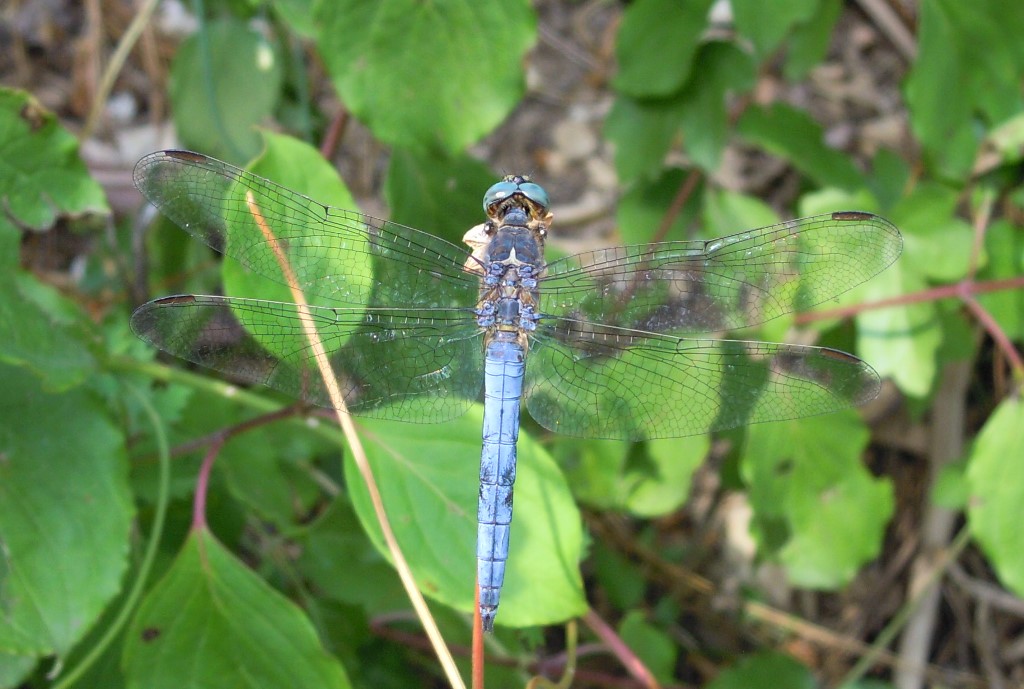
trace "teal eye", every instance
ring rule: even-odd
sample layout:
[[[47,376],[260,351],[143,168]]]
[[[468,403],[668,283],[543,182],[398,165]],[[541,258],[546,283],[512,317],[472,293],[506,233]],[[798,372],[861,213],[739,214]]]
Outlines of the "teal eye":
[[[549,206],[549,198],[547,193],[544,188],[537,184],[530,182],[524,182],[518,186],[519,191],[525,195],[530,200],[546,210]]]
[[[493,205],[507,198],[519,190],[519,185],[510,181],[502,181],[491,186],[484,195],[483,202],[483,208],[485,212]]]

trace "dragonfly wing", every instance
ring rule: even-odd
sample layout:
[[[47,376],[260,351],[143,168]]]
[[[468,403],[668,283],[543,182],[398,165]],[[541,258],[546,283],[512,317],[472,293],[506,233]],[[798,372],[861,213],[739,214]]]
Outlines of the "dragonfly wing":
[[[479,396],[482,378],[481,334],[471,314],[451,309],[380,309],[309,307],[308,316],[303,316],[295,304],[214,296],[188,295],[156,299],[136,309],[130,323],[138,336],[168,353],[253,383],[260,383],[317,405],[332,406],[309,346],[302,319],[316,327],[350,411],[360,415],[417,422],[443,422],[460,416]]]
[[[654,332],[707,333],[756,325],[786,313],[805,310],[837,296],[876,275],[897,259],[903,247],[899,231],[886,220],[869,213],[843,212],[798,219],[713,240],[685,241],[621,247],[585,252],[550,263],[540,285],[544,314]]]
[[[183,229],[216,250],[234,258],[253,271],[286,286],[290,282],[282,276],[281,257],[287,261],[308,301],[330,305],[417,306],[442,308],[468,306],[476,301],[479,286],[478,275],[463,268],[475,263],[464,249],[423,231],[351,211],[328,206],[244,170],[200,154],[183,151],[161,151],[142,157],[134,171],[135,184],[146,198]]]
[[[833,412],[862,403],[876,396],[881,382],[873,369],[859,358],[830,348],[748,341],[683,338],[623,329],[568,319],[556,319],[539,327],[531,343],[526,376],[527,409],[537,422],[554,432],[583,437],[634,440],[687,436],[754,423],[785,420]]]

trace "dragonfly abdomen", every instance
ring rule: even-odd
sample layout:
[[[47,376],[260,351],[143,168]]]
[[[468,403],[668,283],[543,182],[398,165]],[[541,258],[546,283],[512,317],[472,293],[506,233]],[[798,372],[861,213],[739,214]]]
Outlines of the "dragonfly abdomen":
[[[516,446],[519,428],[520,404],[525,366],[525,355],[522,345],[499,332],[487,346],[484,365],[485,381],[485,406],[483,426],[478,509],[478,533],[477,546],[479,602],[483,630],[492,631],[504,577],[505,563],[508,557],[510,523],[512,518],[513,490],[516,468]]]

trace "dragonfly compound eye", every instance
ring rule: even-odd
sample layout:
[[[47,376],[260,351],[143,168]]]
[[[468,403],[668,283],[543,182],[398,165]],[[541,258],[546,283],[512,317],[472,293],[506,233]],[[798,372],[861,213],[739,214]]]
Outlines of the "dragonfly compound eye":
[[[549,208],[549,198],[545,189],[536,183],[529,182],[525,182],[518,185],[518,190],[523,194],[531,201],[545,210]]]
[[[507,198],[519,190],[519,185],[511,181],[502,181],[491,186],[484,195],[483,202],[483,208],[486,213],[492,206]]]
[[[485,212],[498,203],[517,193],[521,194],[533,203],[546,211],[549,207],[549,198],[547,192],[539,185],[529,181],[525,178],[516,176],[510,176],[490,187],[484,196],[483,205]]]

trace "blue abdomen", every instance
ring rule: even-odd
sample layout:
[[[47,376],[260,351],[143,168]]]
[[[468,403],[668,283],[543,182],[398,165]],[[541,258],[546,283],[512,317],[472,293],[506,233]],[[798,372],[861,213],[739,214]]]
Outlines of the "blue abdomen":
[[[484,631],[491,631],[499,599],[508,552],[516,463],[516,449],[525,362],[525,354],[521,345],[504,337],[507,333],[499,331],[487,346],[485,358],[485,402],[478,510],[478,537],[477,541],[478,581],[480,592],[480,609]]]

